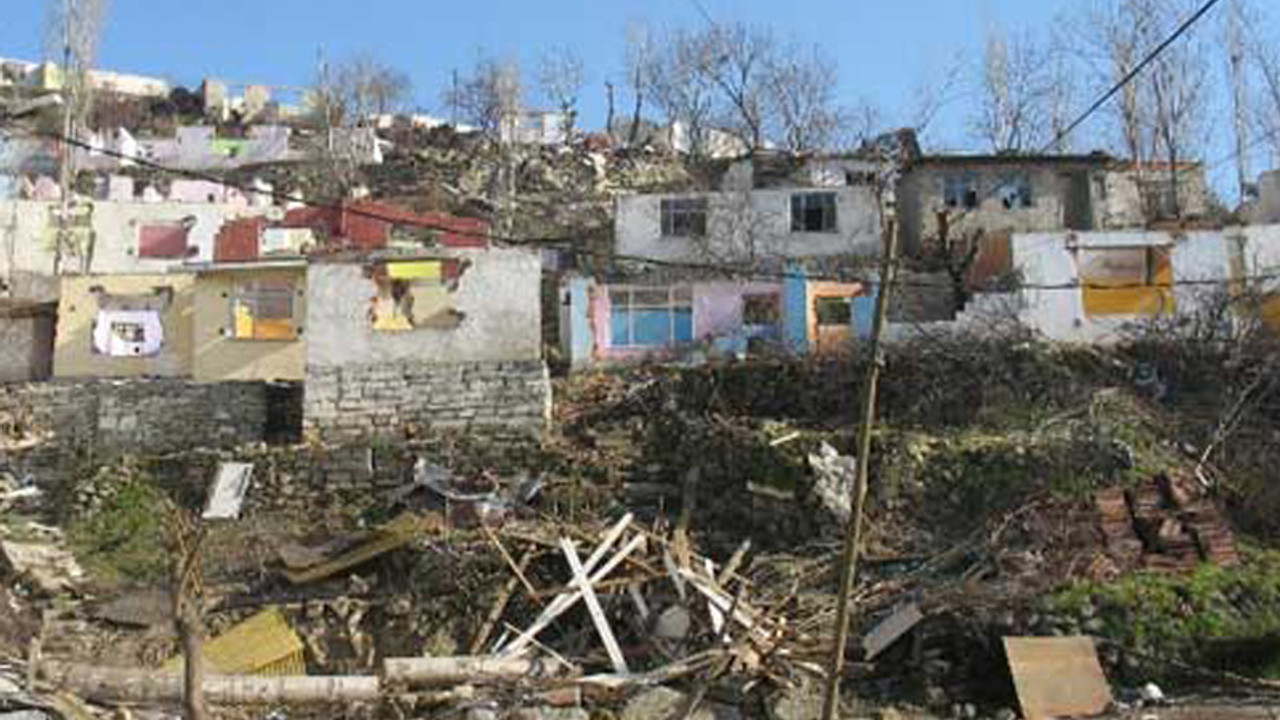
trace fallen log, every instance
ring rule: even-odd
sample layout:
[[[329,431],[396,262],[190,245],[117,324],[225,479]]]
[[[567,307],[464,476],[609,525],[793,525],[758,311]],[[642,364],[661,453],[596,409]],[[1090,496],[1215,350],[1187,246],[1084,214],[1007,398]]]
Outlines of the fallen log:
[[[385,659],[383,665],[383,678],[387,683],[412,687],[457,685],[464,684],[489,684],[506,681],[554,677],[562,666],[558,663],[544,663],[535,658],[487,656],[452,656],[448,657],[410,657]]]
[[[203,684],[206,701],[219,705],[246,705],[272,703],[326,703],[376,700],[380,696],[381,682],[377,676],[284,676],[213,675],[205,677]],[[153,669],[116,668],[50,661],[41,664],[40,671],[42,679],[88,700],[105,703],[143,703],[180,701],[183,695],[183,679],[180,674],[159,672]]]

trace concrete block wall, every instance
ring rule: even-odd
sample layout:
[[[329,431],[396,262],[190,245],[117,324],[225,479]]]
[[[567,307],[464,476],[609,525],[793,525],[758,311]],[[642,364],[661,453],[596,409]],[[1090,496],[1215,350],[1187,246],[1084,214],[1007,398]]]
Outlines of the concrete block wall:
[[[544,429],[549,418],[551,397],[550,380],[545,364],[541,360],[440,364],[405,361],[367,365],[346,365],[338,367],[309,367],[304,402],[304,436],[313,440],[334,443],[376,437],[392,438],[410,436],[427,429],[481,429],[536,434]]]

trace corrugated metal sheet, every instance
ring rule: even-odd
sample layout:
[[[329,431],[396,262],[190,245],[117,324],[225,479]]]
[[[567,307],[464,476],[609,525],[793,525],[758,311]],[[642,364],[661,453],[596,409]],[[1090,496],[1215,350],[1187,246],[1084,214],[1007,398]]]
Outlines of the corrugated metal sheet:
[[[306,674],[303,655],[304,645],[277,608],[271,607],[236,625],[203,646],[204,658],[209,671],[223,675],[244,674],[270,676],[299,675]],[[180,671],[184,663],[180,655],[166,663],[164,669],[168,671]]]

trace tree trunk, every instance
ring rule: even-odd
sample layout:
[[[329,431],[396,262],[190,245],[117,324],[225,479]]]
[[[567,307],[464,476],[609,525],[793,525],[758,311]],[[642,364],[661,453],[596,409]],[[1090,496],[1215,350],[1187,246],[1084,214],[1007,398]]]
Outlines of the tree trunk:
[[[367,701],[379,698],[381,683],[377,676],[283,676],[273,677],[238,675],[204,677],[202,685],[203,695],[214,705],[243,705],[265,703],[322,703],[338,701]],[[116,668],[69,663],[47,662],[42,665],[40,674],[48,680],[88,700],[107,703],[138,703],[171,702],[182,700],[185,693],[185,680],[177,674],[158,672],[152,669]]]
[[[389,683],[417,686],[444,686],[462,684],[476,684],[526,678],[540,678],[554,676],[562,666],[558,664],[546,664],[534,659],[519,657],[510,658],[495,656],[457,656],[453,657],[425,657],[387,658],[384,662],[383,678]]]
[[[183,681],[183,706],[186,720],[202,720],[206,717],[204,697],[204,660],[202,648],[203,632],[200,620],[196,613],[190,611],[189,606],[185,617],[180,618],[177,623],[184,656]]]

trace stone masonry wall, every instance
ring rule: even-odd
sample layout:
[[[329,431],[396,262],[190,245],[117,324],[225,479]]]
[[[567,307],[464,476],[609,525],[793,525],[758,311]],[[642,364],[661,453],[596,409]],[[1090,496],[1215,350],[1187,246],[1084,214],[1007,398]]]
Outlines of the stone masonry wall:
[[[7,466],[20,476],[30,475],[37,483],[54,488],[71,478],[80,462],[105,461],[124,454],[177,452],[195,447],[226,448],[262,441],[268,407],[266,387],[264,383],[197,383],[173,379],[108,381],[68,381],[0,385],[0,409],[23,416],[24,433],[40,439],[39,443],[19,443],[20,438],[12,438],[8,449],[0,437],[0,467]]]
[[[550,411],[551,388],[547,370],[542,361],[506,361],[448,364],[401,362],[327,368],[309,367],[304,403],[304,434],[311,439],[334,443],[374,437],[393,438],[413,437],[427,430],[458,429],[539,434],[545,427]]]

